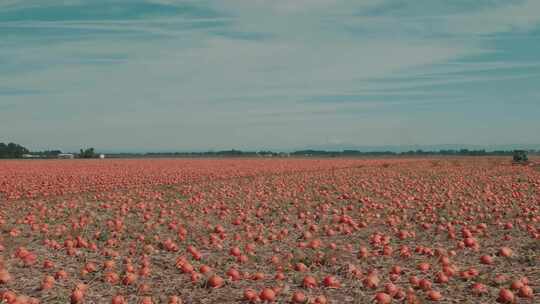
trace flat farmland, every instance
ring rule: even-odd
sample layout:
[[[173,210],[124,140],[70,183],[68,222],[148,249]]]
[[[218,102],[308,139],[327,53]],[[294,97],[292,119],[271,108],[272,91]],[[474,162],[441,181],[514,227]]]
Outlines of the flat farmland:
[[[531,166],[512,166],[506,158],[465,158],[326,159],[200,159],[60,160],[1,161],[0,168],[0,297],[5,303],[312,303],[540,303],[540,172]]]

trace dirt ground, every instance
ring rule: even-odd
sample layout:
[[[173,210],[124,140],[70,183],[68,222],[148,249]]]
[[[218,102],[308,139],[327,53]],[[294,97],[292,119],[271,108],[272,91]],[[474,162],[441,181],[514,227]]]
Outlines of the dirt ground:
[[[69,303],[78,283],[87,285],[81,303],[111,303],[113,296],[121,295],[127,303],[139,303],[149,296],[154,303],[168,303],[169,296],[178,296],[183,303],[246,303],[245,290],[253,290],[258,297],[263,289],[270,288],[275,295],[274,303],[290,303],[294,292],[302,292],[310,303],[373,303],[377,293],[389,294],[394,303],[496,303],[501,289],[511,290],[515,303],[540,303],[540,172],[533,167],[513,166],[503,158],[430,158],[432,159],[356,161],[342,165],[318,167],[312,170],[307,166],[298,167],[295,160],[278,163],[291,170],[250,169],[250,174],[233,174],[203,178],[170,182],[141,182],[122,188],[117,180],[104,173],[101,183],[115,183],[100,190],[3,201],[0,213],[0,290],[7,303],[20,303],[37,300],[41,303]],[[223,279],[223,284],[213,289],[210,278],[215,275]],[[306,276],[314,277],[317,286],[308,288],[303,283]],[[503,246],[513,251],[508,257],[501,254]],[[484,284],[483,293],[472,287],[477,283]],[[52,286],[44,286],[48,276],[54,277]],[[1,270],[9,274],[10,279],[2,282]],[[482,263],[482,256],[490,256],[491,263]],[[527,286],[533,294],[532,298],[525,296]],[[57,177],[71,173],[59,169]],[[235,160],[242,172],[242,160]],[[51,177],[43,174],[43,184]],[[161,170],[147,173],[158,176]],[[123,177],[139,176],[132,172]],[[19,295],[19,302],[9,299]],[[442,297],[435,299],[434,290]]]

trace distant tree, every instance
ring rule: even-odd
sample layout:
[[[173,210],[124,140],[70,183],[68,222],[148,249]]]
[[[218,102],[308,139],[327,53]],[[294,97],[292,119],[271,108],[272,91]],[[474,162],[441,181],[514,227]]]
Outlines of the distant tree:
[[[86,149],[80,149],[80,152],[79,157],[82,158],[95,158],[96,156],[94,149],[95,148],[88,148]]]
[[[30,151],[26,148],[20,145],[13,143],[8,143],[7,145],[4,143],[0,143],[0,158],[21,158],[23,154],[28,154],[29,152]]]

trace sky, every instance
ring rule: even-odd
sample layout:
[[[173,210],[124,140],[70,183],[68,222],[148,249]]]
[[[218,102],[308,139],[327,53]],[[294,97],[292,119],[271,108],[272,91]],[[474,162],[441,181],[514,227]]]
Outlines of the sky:
[[[485,145],[540,144],[540,0],[528,0],[212,0],[1,0],[0,5],[0,142],[14,141],[32,149],[58,149],[72,151],[91,146],[100,151],[171,151],[237,149],[290,149],[312,147],[465,144]]]

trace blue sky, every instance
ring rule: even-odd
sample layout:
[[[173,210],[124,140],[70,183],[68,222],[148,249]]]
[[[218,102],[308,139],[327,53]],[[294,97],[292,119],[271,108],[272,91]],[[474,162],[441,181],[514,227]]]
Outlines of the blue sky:
[[[536,144],[540,142],[540,1],[536,0],[346,0],[2,0],[0,6],[0,141],[14,141],[34,149],[60,148],[66,151],[89,145],[106,151],[141,150],[271,149],[302,148],[311,146],[476,144],[481,145]]]

